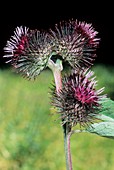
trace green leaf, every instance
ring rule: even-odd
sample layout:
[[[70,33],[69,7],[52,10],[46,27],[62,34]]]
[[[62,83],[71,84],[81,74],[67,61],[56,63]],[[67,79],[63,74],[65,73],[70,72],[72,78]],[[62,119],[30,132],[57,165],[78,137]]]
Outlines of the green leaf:
[[[98,115],[97,113],[95,117],[103,121],[104,122],[95,123],[91,125],[91,126],[86,129],[87,132],[93,133],[103,137],[114,139],[114,101],[109,98],[104,98],[106,99],[101,100],[100,105],[101,103],[102,107]]]
[[[91,125],[91,126],[86,129],[87,132],[93,133],[99,135],[103,137],[114,139],[114,122],[98,122],[100,123],[95,123]]]
[[[95,118],[99,119],[103,121],[109,122],[111,122],[109,121],[114,122],[114,118],[112,118],[109,116],[107,116],[102,114],[99,114],[95,115]]]
[[[109,98],[107,98],[102,100],[101,99],[100,105],[101,103],[102,107],[99,113],[100,114],[107,116],[114,119],[114,101]]]
[[[109,98],[104,98],[106,99],[102,99],[100,102],[101,106],[102,106],[99,112],[99,114],[96,114],[95,117],[99,119],[105,121],[109,121],[107,122],[112,121],[114,121],[114,101]]]

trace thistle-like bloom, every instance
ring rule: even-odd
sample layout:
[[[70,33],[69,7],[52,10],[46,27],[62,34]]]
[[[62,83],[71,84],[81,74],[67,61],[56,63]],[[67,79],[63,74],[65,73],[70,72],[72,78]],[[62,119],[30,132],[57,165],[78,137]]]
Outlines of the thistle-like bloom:
[[[15,29],[13,37],[12,35],[9,41],[8,40],[5,48],[4,46],[5,55],[3,56],[9,58],[8,62],[12,62],[11,63],[18,71],[22,73],[23,76],[28,78],[29,79],[36,78],[37,74],[38,76],[42,70],[46,68],[49,56],[50,56],[51,52],[50,41],[47,33],[39,31],[40,30],[29,30],[29,28],[20,26]]]
[[[105,95],[99,95],[103,92],[104,88],[102,88],[98,90],[94,89],[97,84],[97,82],[93,76],[94,72],[90,71],[86,70],[78,71],[74,71],[68,76],[64,76],[62,80],[63,87],[62,88],[59,93],[59,95],[56,91],[55,87],[53,88],[52,89],[52,106],[56,107],[57,109],[57,111],[60,115],[61,120],[62,118],[62,124],[68,123],[68,125],[72,127],[73,126],[77,125],[79,122],[80,126],[83,126],[88,125],[93,122],[94,119],[96,114],[98,114],[100,109],[101,109],[101,106],[99,101],[103,98],[107,96]]]
[[[86,67],[86,68],[91,66],[97,55],[96,54],[96,50],[99,44],[99,38],[96,38],[96,37],[98,33],[99,32],[95,31],[92,25],[85,22],[81,22],[76,20],[69,20],[68,22],[64,21],[60,22],[61,23],[56,24],[54,29],[50,29],[50,33],[52,37],[54,43],[53,43],[54,45],[52,50],[57,54],[61,56],[62,56],[63,60],[67,61],[70,65],[72,67],[75,69],[81,67]]]

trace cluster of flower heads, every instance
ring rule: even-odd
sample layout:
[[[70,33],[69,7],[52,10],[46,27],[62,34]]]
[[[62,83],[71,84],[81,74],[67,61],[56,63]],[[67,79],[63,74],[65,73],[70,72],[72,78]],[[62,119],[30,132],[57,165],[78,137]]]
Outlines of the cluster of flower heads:
[[[89,67],[92,65],[94,60],[96,56],[96,50],[99,44],[100,39],[96,37],[98,33],[99,32],[95,31],[92,25],[85,22],[81,22],[76,20],[71,19],[73,20],[63,21],[62,21],[55,25],[53,29],[50,29],[46,31],[34,30],[30,30],[29,28],[21,26],[16,28],[14,32],[14,33],[13,37],[12,35],[9,41],[7,41],[6,47],[4,47],[5,57],[9,58],[8,62],[12,62],[10,63],[25,77],[32,79],[36,78],[40,73],[40,72],[48,66],[48,62],[50,58],[52,55],[56,55],[61,56],[64,61],[68,63],[72,68],[77,69],[75,68]]]
[[[97,36],[98,32],[94,30],[93,25],[88,23],[75,20],[70,20],[68,21],[62,21],[55,25],[53,29],[49,29],[48,31],[32,30],[26,27],[17,27],[10,39],[4,48],[5,53],[4,57],[10,59],[6,62],[11,62],[11,63],[17,71],[22,73],[23,76],[29,79],[35,79],[40,73],[43,70],[47,67],[50,60],[52,60],[52,56],[57,56],[61,57],[63,61],[68,63],[73,70],[70,75],[65,75],[62,79],[62,87],[59,92],[56,91],[56,87],[52,88],[52,105],[56,107],[60,116],[62,120],[62,125],[67,123],[70,127],[74,126],[79,123],[82,126],[88,125],[90,122],[91,124],[96,113],[98,113],[101,106],[98,102],[106,95],[99,95],[103,92],[103,88],[96,90],[95,87],[97,85],[97,81],[95,81],[95,77],[93,77],[93,71],[88,71],[96,57],[96,50],[99,44],[99,40],[100,40]]]

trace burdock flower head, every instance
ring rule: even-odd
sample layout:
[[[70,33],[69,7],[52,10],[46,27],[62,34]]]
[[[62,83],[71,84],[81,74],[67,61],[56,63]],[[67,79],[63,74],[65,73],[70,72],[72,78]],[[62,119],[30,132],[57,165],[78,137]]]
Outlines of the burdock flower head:
[[[47,66],[50,67],[50,63],[52,63],[53,55],[57,60],[58,56],[63,62],[67,62],[72,67],[76,69],[81,67],[81,69],[91,67],[96,56],[96,50],[99,44],[99,38],[95,38],[98,33],[98,32],[94,30],[92,24],[87,24],[86,22],[82,22],[75,20],[71,20],[67,21],[61,21],[60,23],[56,24],[54,29],[50,29],[47,31],[31,30],[29,28],[21,26],[16,28],[14,32],[14,34],[7,43],[5,47],[4,48],[5,55],[3,56],[9,59],[7,62],[11,62],[11,63],[17,71],[22,73],[23,76],[28,78],[29,79],[35,79],[37,75],[39,75],[41,71],[45,69]]]
[[[48,59],[51,54],[51,52],[50,41],[48,35],[45,31],[33,30],[28,29],[30,28],[20,26],[15,29],[13,37],[12,35],[9,41],[8,40],[5,48],[4,46],[5,55],[3,56],[9,58],[8,62],[12,62],[11,63],[18,71],[22,73],[23,76],[29,78],[29,79],[36,78],[36,76],[40,74],[40,73],[47,65]]]
[[[70,66],[76,69],[77,68],[82,67],[86,68],[91,66],[97,55],[96,54],[96,50],[99,44],[99,41],[100,39],[96,37],[98,33],[93,27],[92,24],[89,24],[85,22],[81,22],[76,20],[71,20],[67,21],[62,21],[59,23],[55,25],[54,29],[50,29],[50,33],[54,42],[55,42],[52,50],[58,55],[59,55],[66,61],[70,64]]]
[[[60,115],[61,120],[62,118],[62,124],[68,123],[69,126],[72,127],[78,124],[80,124],[80,126],[83,126],[88,125],[93,122],[95,115],[99,113],[99,111],[101,108],[100,102],[99,102],[103,97],[107,97],[104,95],[99,95],[103,92],[104,88],[102,88],[98,90],[97,91],[95,87],[97,84],[97,82],[93,76],[94,72],[92,71],[88,71],[88,69],[86,69],[84,70],[79,71],[81,70],[74,71],[68,76],[65,75],[62,80],[62,89],[57,93],[55,88],[56,87],[52,88],[52,106],[56,107],[57,109],[57,111]]]

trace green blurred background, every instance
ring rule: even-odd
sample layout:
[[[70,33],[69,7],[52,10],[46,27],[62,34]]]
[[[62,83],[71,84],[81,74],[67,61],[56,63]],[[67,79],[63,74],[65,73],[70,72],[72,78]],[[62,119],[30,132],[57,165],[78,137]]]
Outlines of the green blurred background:
[[[62,128],[59,121],[55,121],[58,115],[53,115],[54,111],[51,107],[50,100],[50,88],[53,81],[53,76],[51,71],[47,69],[40,74],[35,81],[28,81],[13,71],[11,67],[7,69],[0,69],[0,170],[66,170],[65,162],[64,149],[63,135]],[[84,133],[74,134],[71,138],[71,148],[73,167],[74,170],[114,170],[114,141],[111,139],[104,138],[96,135]],[[114,67],[101,64],[97,64],[92,67],[92,70],[95,72],[96,80],[98,80],[98,84],[97,88],[105,87],[104,93],[107,93],[109,98],[114,99]]]
[[[85,21],[92,24],[96,31],[98,31],[98,36],[101,40],[99,49],[97,50],[98,56],[96,60],[97,64],[92,67],[98,80],[98,88],[105,86],[105,93],[107,93],[110,98],[114,100],[114,75],[113,48],[113,40],[114,30],[112,22],[114,18],[113,11],[113,1],[100,3],[100,1],[91,2],[87,1],[71,1],[61,3],[58,1],[27,1],[27,3],[10,1],[1,1],[0,20],[0,170],[66,170],[64,153],[64,149],[62,128],[59,121],[55,122],[57,115],[52,115],[53,111],[51,108],[49,94],[49,88],[53,80],[53,76],[50,70],[45,70],[38,76],[37,80],[32,82],[22,78],[19,74],[17,74],[5,64],[5,58],[2,57],[4,53],[3,49],[6,45],[6,41],[10,38],[17,26],[23,25],[31,29],[42,29],[46,30],[52,28],[57,23],[63,20],[67,20],[72,18],[77,19],[80,21]],[[73,135],[71,139],[71,148],[73,164],[73,170],[114,170],[114,140],[105,138],[96,135],[84,133],[86,134],[81,134]],[[106,63],[104,65],[99,63]]]

